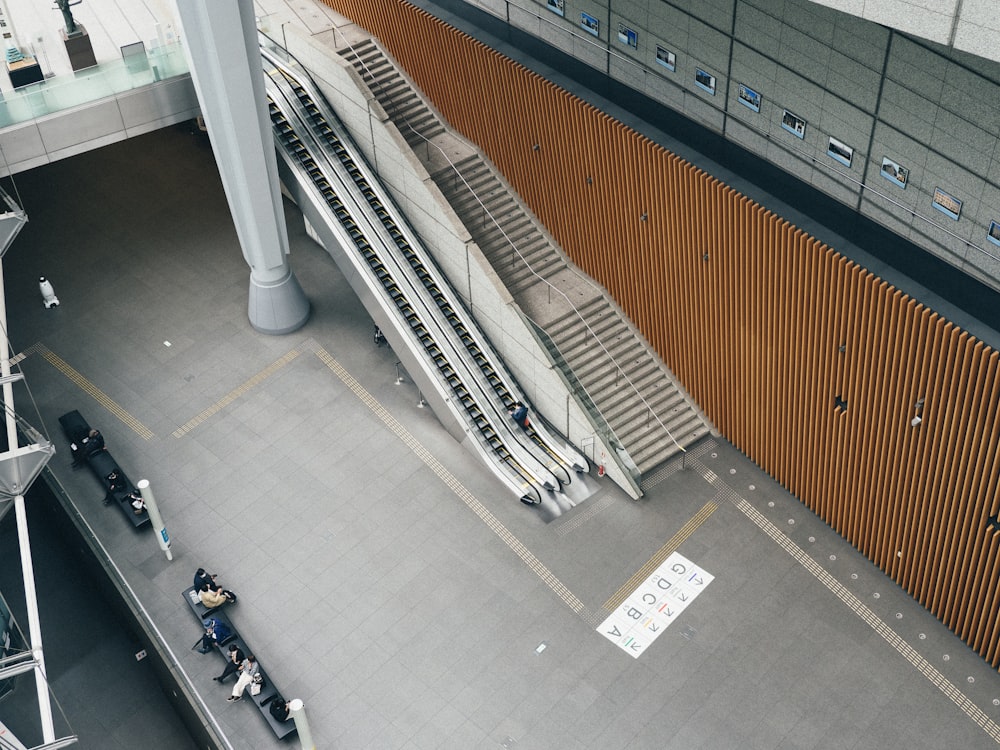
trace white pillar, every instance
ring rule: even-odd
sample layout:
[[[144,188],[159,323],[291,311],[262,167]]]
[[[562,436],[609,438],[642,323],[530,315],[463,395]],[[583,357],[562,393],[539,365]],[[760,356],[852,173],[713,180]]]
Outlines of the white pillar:
[[[315,745],[311,736],[311,733],[305,713],[303,701],[297,698],[289,701],[289,711],[294,721],[302,750],[315,750]]]
[[[309,303],[288,263],[288,240],[280,191],[274,142],[268,112],[254,14],[254,3],[237,0],[177,0],[177,7],[191,66],[191,72],[245,260],[251,268],[248,314],[251,325],[262,333],[278,334],[291,332],[304,325],[309,315]]]
[[[170,549],[170,540],[148,480],[142,479],[135,485],[140,491],[155,534],[157,539],[158,544],[165,554],[168,561],[172,561],[172,553]]]

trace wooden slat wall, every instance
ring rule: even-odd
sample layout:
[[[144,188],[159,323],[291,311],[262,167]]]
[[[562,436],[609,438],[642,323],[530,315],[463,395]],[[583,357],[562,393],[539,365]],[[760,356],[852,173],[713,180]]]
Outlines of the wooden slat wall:
[[[1000,541],[987,521],[998,513],[998,401],[1000,397],[997,352],[798,229],[587,104],[402,0],[325,0],[379,38],[454,127],[481,146],[578,265],[608,289],[727,438],[865,554],[995,666],[1000,665]],[[910,425],[919,398],[924,400],[919,428]],[[846,410],[834,406],[838,396],[847,402]]]

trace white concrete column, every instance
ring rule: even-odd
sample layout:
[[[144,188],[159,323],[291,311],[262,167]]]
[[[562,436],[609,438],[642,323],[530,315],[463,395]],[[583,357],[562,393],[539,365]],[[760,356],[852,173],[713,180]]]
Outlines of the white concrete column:
[[[245,260],[250,266],[249,321],[256,330],[272,334],[288,333],[302,326],[309,317],[309,304],[288,263],[288,240],[281,198],[273,136],[267,110],[262,68],[252,3],[239,0],[177,0],[178,11],[191,64],[191,72]]]

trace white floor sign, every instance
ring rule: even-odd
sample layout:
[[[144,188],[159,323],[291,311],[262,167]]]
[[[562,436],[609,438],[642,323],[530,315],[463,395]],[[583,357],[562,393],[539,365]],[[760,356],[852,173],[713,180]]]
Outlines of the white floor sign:
[[[598,628],[599,632],[635,658],[645,651],[646,647],[653,642],[704,589],[715,577],[674,551]]]

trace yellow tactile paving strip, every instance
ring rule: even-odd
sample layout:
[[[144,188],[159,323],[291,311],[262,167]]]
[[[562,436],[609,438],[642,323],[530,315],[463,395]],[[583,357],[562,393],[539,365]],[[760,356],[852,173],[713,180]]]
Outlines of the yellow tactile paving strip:
[[[172,437],[180,438],[241,397],[299,356],[301,352],[297,349],[293,349],[282,357],[261,371],[227,394],[221,399],[204,410],[173,432]]]
[[[613,611],[655,570],[660,566],[667,557],[678,549],[680,545],[696,531],[712,514],[720,506],[713,500],[705,504],[695,515],[691,517],[677,533],[669,540],[611,597],[604,603],[603,608],[609,612]]]
[[[138,435],[145,440],[149,440],[154,437],[154,433],[99,389],[79,372],[57,355],[52,352],[43,344],[39,342],[25,350],[24,355],[35,353],[40,355],[82,390],[89,395]]]
[[[549,570],[445,467],[415,438],[341,365],[324,349],[317,347],[316,354],[339,379],[406,445],[530,568],[542,581],[576,613],[582,613],[586,606]]]
[[[950,680],[938,670],[891,627],[804,550],[746,500],[720,480],[716,474],[696,460],[693,464],[711,484],[719,486],[722,494],[751,521],[866,623],[894,649],[920,672],[996,742],[1000,743],[1000,727]]]

